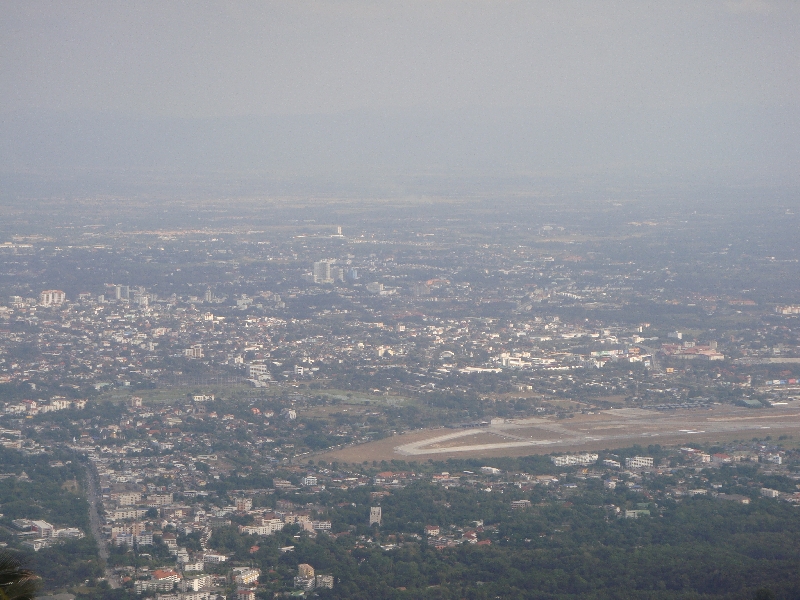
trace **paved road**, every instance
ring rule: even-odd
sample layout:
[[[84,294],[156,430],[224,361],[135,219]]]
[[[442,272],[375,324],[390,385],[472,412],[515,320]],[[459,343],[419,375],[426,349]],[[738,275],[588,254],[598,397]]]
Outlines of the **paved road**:
[[[109,552],[107,542],[102,532],[102,525],[99,517],[98,510],[100,503],[95,476],[94,470],[91,464],[87,462],[86,472],[87,498],[90,506],[89,509],[90,522],[92,534],[97,542],[99,556],[105,565],[109,558]],[[109,568],[105,568],[105,576],[111,588],[115,589],[119,587],[119,583]]]
[[[482,428],[448,433],[396,446],[393,452],[405,456],[429,455],[474,452],[547,446],[566,449],[591,445],[601,449],[604,444],[641,443],[642,439],[691,440],[709,439],[719,435],[750,432],[761,433],[765,430],[795,431],[800,429],[800,407],[774,408],[762,412],[720,405],[710,409],[660,412],[637,409],[614,409],[601,411],[603,418],[565,420],[563,424],[549,423],[543,418],[532,418]],[[556,433],[560,436],[556,439],[544,435],[537,439],[513,434],[514,429],[541,429]],[[479,434],[490,434],[507,439],[501,442],[470,443],[470,438]],[[443,445],[459,438],[463,438],[464,444]]]
[[[657,373],[663,373],[662,369],[658,362],[657,357],[659,350],[657,349],[640,344],[636,345],[642,349],[651,354],[651,360],[652,370]]]

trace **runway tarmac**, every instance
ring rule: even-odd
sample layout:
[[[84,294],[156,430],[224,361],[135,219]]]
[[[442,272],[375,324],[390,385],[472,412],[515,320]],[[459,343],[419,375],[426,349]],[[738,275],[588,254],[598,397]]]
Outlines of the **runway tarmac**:
[[[763,433],[773,428],[800,430],[800,411],[796,408],[774,408],[757,411],[727,407],[715,407],[710,409],[676,411],[668,413],[636,409],[616,409],[599,412],[595,415],[583,415],[575,419],[531,418],[511,421],[486,427],[456,431],[395,446],[395,453],[405,456],[435,455],[530,447],[552,447],[597,445],[606,447],[628,443],[656,443],[657,438],[705,438],[710,435],[757,431]],[[478,434],[491,434],[499,439],[494,443],[469,443],[469,438]],[[453,445],[452,440],[463,438],[465,443]]]
[[[758,409],[741,408],[727,405],[667,412],[631,408],[600,411],[594,414],[580,414],[570,419],[559,419],[550,416],[513,420],[484,427],[465,429],[439,428],[413,431],[401,435],[337,450],[320,456],[325,459],[352,462],[399,459],[416,460],[431,458],[507,456],[610,449],[640,444],[683,445],[699,444],[703,442],[772,437],[776,439],[781,435],[800,435],[800,405]]]

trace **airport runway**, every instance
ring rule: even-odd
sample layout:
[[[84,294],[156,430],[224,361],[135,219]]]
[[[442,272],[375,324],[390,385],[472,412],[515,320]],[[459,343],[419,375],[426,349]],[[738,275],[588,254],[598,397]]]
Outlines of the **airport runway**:
[[[800,429],[800,410],[796,407],[776,408],[757,410],[720,406],[709,409],[685,410],[664,413],[638,409],[619,409],[600,411],[595,415],[581,415],[573,419],[536,418],[516,420],[484,427],[453,431],[394,446],[395,453],[402,456],[418,456],[463,453],[481,453],[485,451],[542,447],[560,449],[567,446],[584,447],[588,446],[607,447],[629,443],[658,443],[659,438],[672,441],[679,439],[706,439],[715,435],[729,435],[739,433],[751,433],[766,436],[773,429],[782,431]],[[487,435],[498,438],[496,442],[486,442]]]

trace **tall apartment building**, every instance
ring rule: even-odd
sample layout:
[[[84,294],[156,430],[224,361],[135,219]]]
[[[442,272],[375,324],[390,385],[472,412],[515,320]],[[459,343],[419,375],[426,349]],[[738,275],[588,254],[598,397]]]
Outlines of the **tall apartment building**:
[[[369,526],[376,524],[380,526],[382,517],[381,507],[380,506],[376,507],[370,507]]]
[[[324,261],[313,262],[313,277],[314,283],[333,283],[333,280],[331,276],[331,262],[323,260]]]
[[[118,300],[125,300],[129,299],[130,291],[129,286],[125,285],[114,285],[115,299]]]
[[[64,292],[59,290],[45,290],[40,293],[40,305],[45,307],[52,306],[59,306],[67,300]]]

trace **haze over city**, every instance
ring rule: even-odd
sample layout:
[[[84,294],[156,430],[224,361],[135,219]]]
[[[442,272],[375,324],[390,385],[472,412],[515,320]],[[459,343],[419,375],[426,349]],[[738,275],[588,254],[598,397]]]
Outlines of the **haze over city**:
[[[251,600],[288,597],[357,599],[800,599],[800,257],[800,4],[765,0],[702,2],[442,2],[8,2],[0,8],[0,592],[4,600]]]
[[[750,185],[797,185],[800,81],[798,74],[797,4],[789,2],[733,1],[708,3],[466,2],[191,3],[53,2],[14,4],[3,8],[0,112],[3,116],[0,166],[9,190],[22,178],[57,179],[66,190],[85,179],[95,191],[140,189],[142,175],[249,181],[255,191],[291,191],[293,183],[316,192],[445,193],[466,177],[486,190],[498,185],[528,188],[556,177],[566,186],[579,177],[600,183]]]

